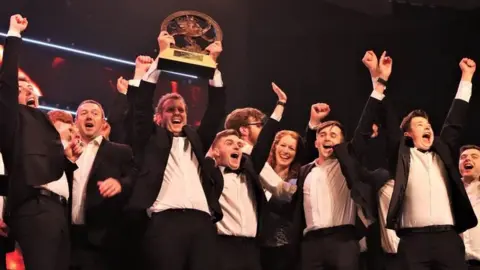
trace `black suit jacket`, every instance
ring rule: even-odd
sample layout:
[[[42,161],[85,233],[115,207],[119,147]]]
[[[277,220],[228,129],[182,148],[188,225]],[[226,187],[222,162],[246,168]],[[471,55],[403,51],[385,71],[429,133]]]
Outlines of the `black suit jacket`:
[[[363,112],[356,129],[354,133],[354,137],[349,141],[339,144],[334,147],[334,156],[338,159],[340,166],[348,187],[351,191],[351,197],[357,205],[359,205],[368,219],[374,220],[376,216],[375,201],[372,188],[364,179],[376,176],[373,173],[365,169],[358,161],[357,157],[366,151],[371,133],[371,128],[375,114],[381,102],[373,98],[369,98]],[[303,230],[306,226],[303,204],[303,188],[306,177],[314,167],[315,162],[306,165],[301,168],[297,182],[297,191],[292,200],[295,206],[294,217],[294,222],[297,233],[295,241],[299,241],[303,235]],[[306,137],[307,147],[310,157],[314,155],[311,149],[315,149],[314,144],[316,137],[316,131],[307,127]],[[357,215],[356,227],[359,239],[365,235],[366,228]]]
[[[104,138],[100,145],[93,163],[88,179],[86,187],[85,208],[85,226],[86,226],[90,243],[97,246],[102,246],[114,244],[119,237],[117,228],[120,227],[118,223],[123,209],[131,192],[133,184],[133,180],[131,176],[133,172],[133,154],[130,146],[110,142]],[[122,187],[122,192],[111,198],[105,198],[100,194],[97,182],[112,178],[119,180]]]
[[[152,100],[155,88],[155,84],[142,81],[138,89],[130,89],[127,95],[134,95],[134,97],[128,99],[134,102],[133,109],[133,123],[134,129],[133,133],[132,148],[134,153],[136,166],[138,169],[137,180],[133,190],[133,193],[128,205],[128,210],[145,210],[153,204],[161,188],[172,144],[173,134],[166,129],[162,127],[155,125],[152,120],[154,112],[152,106]],[[209,94],[207,108],[201,124],[197,130],[192,127],[187,125],[183,127],[183,131],[192,147],[192,151],[199,163],[200,175],[204,192],[214,221],[221,219],[221,211],[220,206],[214,192],[215,180],[206,173],[205,160],[205,156],[216,135],[217,130],[225,114],[225,105],[226,97],[224,88],[209,87]]]
[[[442,129],[440,136],[435,137],[431,150],[440,157],[444,164],[447,174],[450,193],[450,200],[455,223],[455,229],[457,233],[461,233],[470,228],[475,227],[477,223],[477,219],[474,212],[461,179],[457,163],[461,132],[464,124],[469,103],[456,98],[453,102]],[[413,144],[409,138],[403,136],[403,132],[398,128],[400,125],[392,106],[387,99],[384,102],[384,111],[387,136],[387,148],[389,159],[389,167],[390,175],[394,176],[395,184],[387,218],[387,228],[396,230],[400,229],[400,222],[402,214],[405,194],[409,175],[410,161],[410,150]]]
[[[10,209],[18,205],[33,194],[33,187],[42,185],[59,179],[65,173],[71,172],[77,167],[66,159],[60,137],[56,129],[51,123],[45,113],[37,109],[18,104],[18,61],[21,44],[21,39],[16,37],[8,37],[6,41],[2,68],[0,74],[0,125],[1,133],[0,144],[3,154],[5,167],[9,174],[9,201],[8,205]]]
[[[262,184],[259,175],[268,159],[270,151],[275,135],[280,129],[280,125],[278,121],[269,119],[263,128],[259,135],[257,142],[254,146],[250,155],[243,154],[240,166],[245,174],[248,187],[252,189],[255,197],[257,220],[258,220],[257,227],[257,237],[260,237],[261,231],[261,217],[266,208],[266,204],[267,202]],[[223,176],[219,169],[215,167],[215,170],[210,173],[215,180],[216,178],[215,193],[215,197],[218,202],[224,188],[224,181]],[[212,162],[214,162],[211,158],[207,158],[209,164],[209,168],[212,168]]]
[[[136,87],[129,85],[128,88],[127,93],[132,92],[128,96],[117,91],[111,105],[108,117],[108,121],[111,127],[111,130],[109,138],[110,141],[118,143],[131,145],[133,126],[133,109],[134,102],[129,102],[129,99],[133,98],[135,93]]]

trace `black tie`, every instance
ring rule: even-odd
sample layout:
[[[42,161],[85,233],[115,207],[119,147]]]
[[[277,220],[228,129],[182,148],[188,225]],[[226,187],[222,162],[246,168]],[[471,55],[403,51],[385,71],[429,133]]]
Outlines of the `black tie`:
[[[240,167],[238,169],[234,169],[236,170],[229,168],[231,167],[226,167],[224,171],[225,174],[232,173],[236,173],[234,174],[241,175],[239,174],[243,173],[244,169]]]

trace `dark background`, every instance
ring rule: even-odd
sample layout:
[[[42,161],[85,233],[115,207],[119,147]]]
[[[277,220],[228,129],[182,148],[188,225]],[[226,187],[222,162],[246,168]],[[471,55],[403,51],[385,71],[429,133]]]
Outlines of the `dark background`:
[[[256,0],[182,0],[118,0],[114,1],[82,0],[0,0],[0,31],[7,32],[10,14],[21,13],[28,17],[30,25],[24,36],[132,61],[140,54],[156,55],[156,40],[162,20],[171,13],[181,10],[197,10],[213,17],[222,27],[224,34],[224,52],[220,59],[220,67],[228,93],[228,110],[245,106],[257,107],[268,113],[272,110],[276,100],[269,83],[273,80],[288,93],[289,102],[283,124],[285,128],[301,131],[307,123],[311,103],[326,102],[332,106],[332,118],[342,121],[352,133],[365,101],[372,90],[369,75],[360,60],[367,49],[373,49],[379,54],[386,49],[394,61],[394,70],[387,94],[396,100],[398,112],[402,115],[415,108],[423,108],[430,114],[434,128],[438,133],[456,91],[460,75],[458,64],[462,57],[470,57],[480,62],[480,12],[472,0],[437,0],[396,3],[383,0],[343,0],[339,1],[301,0],[292,1]],[[40,85],[48,103],[74,106],[84,99],[93,98],[108,106],[115,91],[116,78],[121,75],[128,78],[132,76],[133,67],[69,54],[26,43],[21,63],[22,68]],[[188,95],[189,107],[196,106],[196,113],[190,115],[194,122],[204,107],[206,82],[171,77],[163,79],[160,92],[171,91],[170,80],[175,80],[181,93]],[[476,124],[479,113],[480,95],[475,87],[464,142],[480,144],[480,128]],[[475,78],[474,85],[479,84],[480,69]]]

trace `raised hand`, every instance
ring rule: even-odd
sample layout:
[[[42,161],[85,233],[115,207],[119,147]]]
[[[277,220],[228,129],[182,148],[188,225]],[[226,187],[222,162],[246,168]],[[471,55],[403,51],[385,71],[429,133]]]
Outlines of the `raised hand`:
[[[283,90],[278,87],[273,81],[272,84],[272,88],[276,95],[277,95],[278,99],[278,101],[285,103],[287,102],[287,96],[283,91]]]
[[[467,58],[463,58],[460,63],[459,65],[461,70],[462,70],[462,81],[471,81],[476,70],[476,63],[471,59]]]
[[[135,65],[135,72],[134,79],[141,79],[145,74],[147,72],[151,65],[154,61],[151,57],[147,56],[139,56],[136,58]]]
[[[64,150],[65,156],[72,162],[76,162],[82,153],[83,151],[83,147],[81,141],[77,139],[73,139]]]
[[[175,41],[174,37],[170,35],[167,31],[161,31],[157,39],[159,47],[159,53],[161,53],[165,50],[169,48],[172,44],[175,45]]]
[[[373,78],[379,77],[380,73],[378,66],[378,59],[374,52],[370,50],[366,52],[362,60],[363,64],[369,69],[372,79]]]
[[[211,44],[205,48],[205,51],[208,51],[211,58],[217,63],[218,58],[223,50],[223,47],[221,42],[219,41],[215,41],[215,42]]]
[[[310,124],[315,125],[313,126],[319,125],[322,121],[322,120],[328,116],[330,112],[330,108],[328,104],[324,103],[318,103],[311,106],[310,120]]]
[[[9,31],[12,31],[19,34],[23,32],[27,27],[28,26],[28,22],[27,18],[25,18],[18,14],[11,16],[10,21],[10,26]]]
[[[121,93],[122,94],[126,95],[127,94],[128,84],[128,80],[124,79],[123,77],[119,77],[117,80],[117,91]]]
[[[387,81],[388,81],[392,71],[393,59],[386,55],[386,52],[383,52],[378,65],[379,69],[379,77]]]
[[[118,194],[122,191],[122,188],[119,181],[113,178],[109,178],[105,180],[97,182],[97,185],[99,189],[99,191],[102,196],[107,198],[112,197]]]

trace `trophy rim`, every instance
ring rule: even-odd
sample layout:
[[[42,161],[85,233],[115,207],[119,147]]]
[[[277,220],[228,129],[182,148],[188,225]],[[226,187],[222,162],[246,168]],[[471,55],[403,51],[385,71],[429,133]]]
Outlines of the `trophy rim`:
[[[167,24],[175,18],[190,15],[201,17],[207,21],[212,24],[215,30],[215,40],[218,41],[222,41],[223,39],[223,32],[219,24],[210,16],[204,13],[198,11],[192,10],[185,10],[181,11],[178,11],[171,14],[164,19],[161,24],[161,31],[167,31]]]

